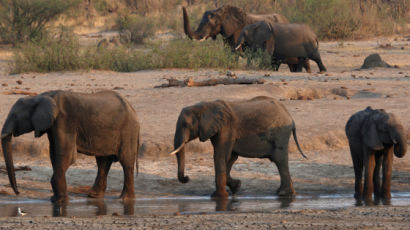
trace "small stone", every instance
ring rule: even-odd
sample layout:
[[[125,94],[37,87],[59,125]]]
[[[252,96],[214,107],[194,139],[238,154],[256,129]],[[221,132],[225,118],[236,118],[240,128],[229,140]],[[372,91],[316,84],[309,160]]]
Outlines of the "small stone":
[[[20,80],[15,81],[20,85],[24,83],[22,82],[24,81]]]
[[[347,87],[346,86],[342,86],[339,88],[343,89],[347,89]]]
[[[352,74],[351,76],[352,78],[356,78],[356,75]]]
[[[371,83],[367,83],[367,85],[373,85]]]
[[[403,74],[403,72],[398,72],[398,74]]]
[[[2,87],[3,86],[5,87],[9,85],[6,83],[2,83]],[[407,77],[407,76],[406,75],[406,77]]]

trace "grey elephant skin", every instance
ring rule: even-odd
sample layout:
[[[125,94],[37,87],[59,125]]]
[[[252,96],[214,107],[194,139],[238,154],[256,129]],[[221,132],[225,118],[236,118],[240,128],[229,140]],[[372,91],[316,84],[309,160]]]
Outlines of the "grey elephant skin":
[[[184,175],[185,163],[185,144],[190,141],[199,137],[199,140],[203,142],[210,139],[214,150],[214,159],[216,190],[211,197],[224,198],[228,197],[228,193],[226,190],[226,184],[234,195],[237,192],[241,184],[240,180],[234,179],[230,176],[232,166],[239,156],[253,158],[267,158],[274,162],[279,170],[280,178],[280,186],[276,193],[281,196],[292,196],[295,194],[288,166],[288,141],[292,132],[300,153],[305,157],[301,149],[297,140],[295,124],[291,116],[284,106],[276,100],[272,98],[261,96],[249,100],[233,102],[228,102],[221,100],[206,102],[201,102],[197,104],[183,108],[176,124],[176,129],[174,139],[174,151],[170,154],[176,154],[178,165],[178,178],[180,182],[185,183],[189,182],[189,177]]]
[[[272,58],[272,67],[277,70],[281,63],[288,63],[291,71],[296,72],[302,71],[302,66],[310,73],[309,59],[310,59],[316,62],[319,68],[320,72],[326,71],[319,52],[319,43],[317,37],[310,27],[306,25],[289,23],[290,24],[270,23],[262,21],[248,25],[244,27],[239,36],[234,49],[240,49],[243,45],[248,46],[254,50],[259,49],[266,50]]]
[[[50,146],[50,157],[53,169],[51,183],[53,192],[52,201],[58,203],[65,203],[68,199],[65,173],[69,166],[74,163],[78,152],[88,155],[95,156],[98,167],[98,171],[95,182],[88,195],[92,197],[102,197],[106,189],[107,177],[112,162],[119,161],[123,167],[124,175],[124,184],[121,196],[124,200],[134,198],[134,167],[138,167],[139,125],[136,113],[129,103],[117,93],[112,91],[104,91],[92,94],[86,94],[63,91],[48,91],[36,96],[20,98],[12,107],[4,124],[1,133],[2,146],[10,183],[15,193],[19,194],[17,187],[14,170],[11,145],[13,136],[16,137],[34,130],[35,138],[47,134]]]
[[[196,30],[192,32],[185,6],[183,9],[184,31],[189,38],[199,40],[203,40],[210,37],[215,39],[218,34],[222,35],[225,43],[229,44],[233,50],[238,38],[244,26],[260,21],[265,21],[271,23],[288,23],[288,20],[282,15],[273,13],[271,14],[250,14],[237,7],[229,5],[226,5],[214,10],[209,10],[204,13],[200,22]]]
[[[407,135],[402,125],[395,115],[382,109],[373,109],[367,106],[367,108],[352,115],[348,121],[345,128],[346,133],[349,143],[355,174],[355,198],[359,200],[364,199],[366,203],[372,203],[372,193],[377,199],[382,198],[389,200],[391,197],[391,179],[393,158],[393,154],[400,158],[406,154],[407,150]],[[382,167],[382,184],[380,184],[380,170]],[[364,169],[364,189],[362,183],[363,171]]]

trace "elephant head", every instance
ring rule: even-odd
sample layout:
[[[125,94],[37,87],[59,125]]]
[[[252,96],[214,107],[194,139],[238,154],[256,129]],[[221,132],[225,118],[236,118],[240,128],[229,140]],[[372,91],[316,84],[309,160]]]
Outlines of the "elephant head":
[[[397,157],[401,158],[406,154],[407,150],[407,136],[404,128],[400,122],[393,113],[387,113],[381,109],[377,110],[373,110],[374,112],[370,114],[368,118],[364,123],[362,129],[362,135],[364,143],[370,148],[374,150],[382,150],[385,145],[394,144],[394,153]]]
[[[185,144],[199,137],[199,141],[203,142],[216,135],[223,127],[228,126],[233,119],[230,107],[224,101],[217,101],[213,102],[203,102],[192,106],[186,107],[182,110],[177,121],[175,134],[174,137],[174,151],[169,154],[172,155],[176,154],[178,165],[178,180],[182,183],[186,183],[190,180],[188,176],[184,176],[185,162]]]
[[[43,95],[39,95],[37,96],[27,97],[19,99],[12,107],[4,124],[1,133],[2,147],[10,183],[15,193],[19,194],[17,187],[14,170],[13,160],[11,146],[12,136],[16,137],[35,130],[35,137],[41,137],[52,125],[57,116],[58,112],[55,101],[50,97]]]
[[[193,38],[197,40],[205,40],[210,37],[214,38],[220,33],[226,38],[232,36],[234,32],[242,28],[245,24],[246,13],[241,9],[237,7],[227,5],[214,10],[206,11],[203,15],[199,25],[197,29],[193,33],[191,30],[189,21],[185,6],[183,9],[184,31],[187,36],[192,39]]]
[[[237,42],[235,45],[235,50],[239,50],[243,45],[245,45],[255,51],[258,49],[266,50],[271,56],[274,51],[274,39],[272,27],[268,23],[261,21],[256,23],[248,25],[244,27],[240,34]]]

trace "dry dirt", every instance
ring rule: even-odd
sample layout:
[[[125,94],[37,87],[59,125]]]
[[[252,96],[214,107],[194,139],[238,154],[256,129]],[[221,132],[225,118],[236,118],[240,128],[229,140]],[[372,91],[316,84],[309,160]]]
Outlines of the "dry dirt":
[[[141,125],[142,150],[140,155],[139,172],[135,185],[137,198],[204,196],[211,194],[214,188],[214,175],[211,143],[194,141],[188,145],[186,172],[192,180],[186,184],[181,184],[176,180],[177,160],[166,155],[172,148],[175,123],[182,108],[204,100],[240,100],[262,95],[274,97],[282,102],[294,118],[297,128],[299,142],[309,159],[303,159],[297,151],[292,137],[290,143],[290,169],[295,189],[299,195],[326,194],[353,194],[354,175],[344,128],[347,119],[354,113],[367,107],[382,108],[397,115],[410,134],[410,42],[407,38],[398,36],[365,41],[339,42],[321,42],[320,48],[323,61],[328,70],[327,74],[317,74],[317,65],[311,61],[313,73],[291,73],[284,64],[278,72],[264,71],[234,71],[238,77],[259,78],[267,82],[262,85],[221,85],[209,87],[153,88],[167,82],[165,78],[173,77],[180,80],[190,77],[195,80],[226,77],[227,70],[181,70],[171,69],[122,73],[102,71],[63,72],[43,74],[35,73],[7,75],[7,66],[12,54],[8,48],[0,49],[0,125],[4,122],[8,112],[15,101],[24,95],[8,95],[17,90],[39,93],[49,90],[59,89],[90,93],[105,89],[113,89],[126,97],[137,111]],[[284,228],[306,228],[310,229],[349,228],[374,229],[408,228],[410,220],[409,206],[378,206],[374,207],[356,207],[336,209],[311,209],[293,210],[279,209],[261,213],[230,213],[191,215],[168,214],[160,215],[136,215],[132,217],[101,216],[97,218],[65,218],[31,217],[0,218],[0,228],[65,228],[69,229],[88,228],[112,228],[223,229],[248,228],[253,229]],[[48,156],[48,143],[46,137],[35,139],[31,133],[14,139],[14,161],[16,166],[29,166],[33,171],[17,171],[17,180],[21,198],[45,199],[52,195],[49,181],[52,171]],[[243,181],[238,196],[272,196],[279,185],[279,177],[276,167],[268,160],[240,158],[233,167],[232,176]],[[79,155],[78,161],[66,172],[70,199],[83,198],[88,186],[92,185],[96,172],[95,160],[91,157]],[[408,153],[403,159],[394,158],[392,186],[392,192],[410,192],[410,157]],[[113,165],[108,181],[107,197],[119,196],[122,188],[122,170],[118,163]],[[358,71],[366,56],[377,51],[386,62],[399,68],[380,68]],[[15,199],[6,175],[0,171],[0,201]],[[380,48],[380,44],[389,42],[392,47]],[[0,157],[0,167],[4,167],[3,158]]]

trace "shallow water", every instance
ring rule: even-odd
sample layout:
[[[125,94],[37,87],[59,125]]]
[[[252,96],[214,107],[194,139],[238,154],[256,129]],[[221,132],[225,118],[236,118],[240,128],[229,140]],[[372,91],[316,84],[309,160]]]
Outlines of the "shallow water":
[[[293,199],[289,198],[279,198],[275,196],[257,197],[249,197],[239,196],[225,200],[213,200],[208,197],[196,196],[198,197],[171,197],[149,198],[139,198],[134,201],[125,203],[118,199],[74,199],[70,200],[69,204],[64,206],[54,205],[47,200],[21,199],[23,200],[0,200],[0,217],[9,217],[18,216],[18,208],[28,216],[53,216],[88,217],[106,215],[141,215],[154,214],[158,215],[163,214],[196,214],[226,212],[268,212],[280,209],[296,210],[305,209],[336,209],[352,207],[365,204],[358,204],[351,194],[333,194],[331,195],[319,195],[313,196],[307,195],[297,196]],[[391,201],[387,205],[396,206],[410,206],[410,193],[393,193]],[[377,205],[386,205],[381,202]]]

